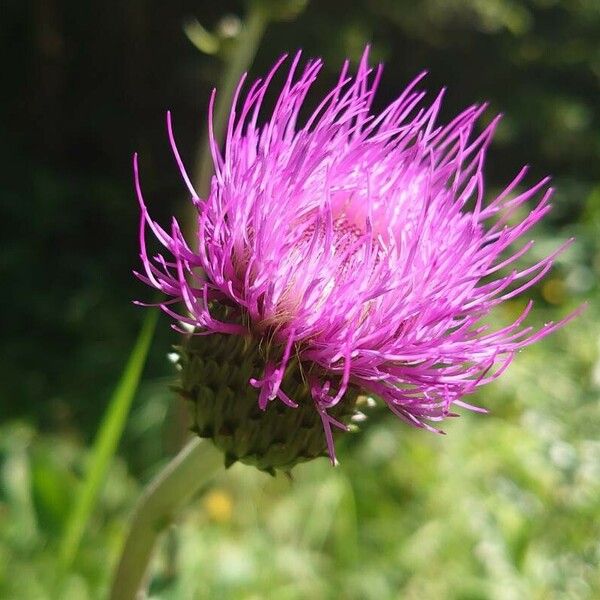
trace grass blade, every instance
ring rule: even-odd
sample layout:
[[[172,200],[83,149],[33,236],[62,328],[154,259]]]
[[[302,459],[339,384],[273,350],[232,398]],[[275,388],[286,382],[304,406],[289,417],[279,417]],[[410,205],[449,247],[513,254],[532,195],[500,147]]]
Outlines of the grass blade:
[[[131,405],[139,384],[141,375],[152,340],[159,312],[155,310],[148,310],[137,339],[117,385],[110,399],[109,404],[95,439],[87,472],[74,504],[72,511],[67,521],[59,549],[59,559],[63,572],[68,571],[72,564],[76,554],[87,523],[94,508],[103,482],[120,440]]]

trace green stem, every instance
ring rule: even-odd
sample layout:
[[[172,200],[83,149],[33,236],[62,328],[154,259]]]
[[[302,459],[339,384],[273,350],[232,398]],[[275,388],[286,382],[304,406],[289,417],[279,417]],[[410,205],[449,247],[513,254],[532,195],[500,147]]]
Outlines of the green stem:
[[[195,438],[181,450],[147,487],[135,508],[129,531],[116,572],[110,596],[111,600],[131,600],[142,597],[144,580],[156,541],[161,532],[171,523],[178,509],[188,501],[202,486],[208,482],[223,465],[223,456],[211,443]]]
[[[219,86],[213,118],[215,137],[220,143],[224,133],[230,108],[231,101],[237,85],[241,76],[251,65],[258,49],[259,44],[268,23],[268,14],[261,2],[256,0],[251,2],[238,39],[232,55],[228,61],[223,79]],[[198,194],[203,198],[208,194],[213,168],[207,134],[205,136],[196,163],[194,180]]]

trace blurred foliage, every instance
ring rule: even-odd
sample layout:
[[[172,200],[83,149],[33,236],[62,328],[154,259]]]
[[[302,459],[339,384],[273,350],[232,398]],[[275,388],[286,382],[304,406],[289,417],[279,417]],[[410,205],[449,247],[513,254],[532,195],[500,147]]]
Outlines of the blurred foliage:
[[[180,525],[167,535],[153,568],[153,598],[305,598],[591,599],[600,597],[600,188],[597,180],[600,152],[600,3],[594,0],[332,0],[310,3],[297,19],[272,22],[252,73],[261,74],[281,52],[298,48],[325,58],[327,70],[315,86],[315,95],[328,87],[344,56],[356,59],[367,41],[373,44],[372,58],[387,63],[377,106],[388,102],[414,74],[427,67],[430,90],[449,85],[444,119],[471,102],[486,99],[505,115],[487,162],[490,194],[526,163],[532,163],[532,177],[553,172],[557,189],[554,212],[537,231],[535,253],[543,254],[571,235],[578,238],[534,295],[538,305],[532,324],[558,318],[586,299],[590,305],[582,317],[548,339],[522,352],[502,379],[487,388],[475,400],[491,409],[491,416],[466,415],[448,424],[444,438],[413,431],[377,409],[360,432],[341,441],[339,470],[319,461],[296,469],[293,484],[236,465],[183,515]],[[176,338],[162,318],[149,367],[121,448],[69,579],[59,585],[55,580],[57,543],[90,456],[89,445],[143,317],[129,300],[150,295],[130,274],[137,265],[137,210],[130,184],[130,155],[140,150],[145,194],[159,220],[179,209],[184,192],[168,149],[163,120],[165,108],[172,108],[182,153],[190,164],[198,147],[209,91],[223,68],[218,54],[202,55],[183,33],[183,25],[198,22],[209,40],[235,34],[231,15],[243,15],[243,2],[75,2],[71,0],[5,1],[0,40],[8,83],[0,95],[2,126],[0,156],[4,169],[0,208],[2,235],[0,308],[5,316],[0,343],[1,418],[0,445],[0,598],[102,598],[124,534],[126,520],[141,486],[173,450],[172,398],[167,387],[172,374],[164,355]],[[505,323],[523,304],[515,300],[496,316]]]

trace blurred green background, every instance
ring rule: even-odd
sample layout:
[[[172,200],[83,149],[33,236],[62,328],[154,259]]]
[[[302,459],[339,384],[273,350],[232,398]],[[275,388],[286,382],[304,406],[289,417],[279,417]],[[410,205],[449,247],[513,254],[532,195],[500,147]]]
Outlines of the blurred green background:
[[[598,177],[600,150],[600,3],[596,0],[315,0],[288,12],[271,0],[272,16],[250,73],[261,75],[283,51],[299,49],[325,58],[326,68],[314,90],[314,98],[332,83],[345,56],[356,60],[367,42],[373,43],[372,59],[387,64],[376,106],[384,106],[424,67],[430,72],[425,84],[433,93],[448,85],[444,119],[474,101],[490,100],[488,119],[499,110],[505,114],[485,169],[490,191],[499,190],[523,164],[532,164],[530,180],[551,173],[557,187],[552,214],[536,229],[536,255],[547,253],[570,235],[578,238],[547,279],[531,293],[537,301],[532,324],[555,320],[586,300],[590,304],[584,315],[560,332],[522,352],[504,377],[481,391],[475,401],[492,409],[489,416],[465,414],[447,425],[445,438],[413,430],[376,408],[360,433],[340,439],[337,470],[323,460],[296,468],[293,483],[236,464],[194,501],[164,538],[153,566],[150,593],[152,598],[285,599],[592,599],[600,597],[600,188]],[[3,61],[0,209],[2,234],[0,261],[2,330],[0,347],[0,598],[104,598],[133,505],[142,487],[178,447],[180,426],[176,401],[168,388],[175,374],[165,355],[178,338],[162,316],[122,439],[70,571],[56,583],[57,547],[90,460],[93,439],[145,315],[130,300],[152,296],[130,273],[137,266],[137,208],[131,184],[131,154],[139,151],[145,195],[155,216],[163,222],[182,208],[185,191],[168,147],[164,115],[171,108],[181,152],[191,166],[203,134],[209,90],[219,82],[247,6],[243,2],[10,0],[3,1],[0,43]],[[498,323],[506,323],[524,304],[516,299],[497,312]]]

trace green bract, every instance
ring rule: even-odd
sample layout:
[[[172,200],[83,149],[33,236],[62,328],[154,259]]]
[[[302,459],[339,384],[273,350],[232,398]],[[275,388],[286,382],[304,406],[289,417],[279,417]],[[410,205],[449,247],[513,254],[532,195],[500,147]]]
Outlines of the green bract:
[[[327,455],[327,441],[319,414],[316,410],[300,363],[296,360],[290,361],[282,384],[299,405],[295,409],[278,402],[269,403],[263,411],[258,404],[259,390],[247,384],[250,379],[259,375],[264,367],[265,359],[259,343],[250,337],[215,334],[209,336],[190,336],[179,350],[179,363],[182,367],[180,384],[176,389],[191,405],[194,424],[192,429],[202,438],[209,438],[224,452],[226,467],[240,461],[272,474],[278,469],[289,472],[296,464]],[[347,425],[356,412],[357,390],[349,390],[344,401],[334,406],[330,412],[331,416]]]

